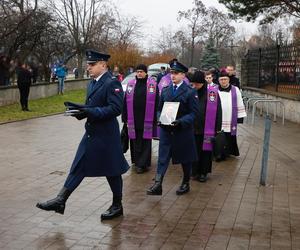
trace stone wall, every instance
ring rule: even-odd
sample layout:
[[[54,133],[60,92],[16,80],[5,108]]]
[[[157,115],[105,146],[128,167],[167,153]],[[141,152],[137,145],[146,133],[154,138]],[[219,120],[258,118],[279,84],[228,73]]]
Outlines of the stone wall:
[[[31,86],[29,98],[30,100],[42,98],[50,96],[56,95],[58,90],[58,83],[56,82],[54,83],[39,83]],[[19,96],[19,91],[17,86],[8,86],[4,87],[0,87],[0,106],[2,106],[19,102],[20,94]],[[69,80],[65,81],[65,91],[78,89],[82,89],[86,88],[87,84],[90,81],[87,79],[80,79],[76,80]]]
[[[244,86],[243,91],[246,95],[255,96],[260,96],[268,98],[273,99],[279,100],[283,102],[285,106],[285,119],[300,124],[300,96],[292,96],[285,94],[283,94],[266,90],[249,87],[245,87]],[[278,104],[279,115],[277,116],[282,117],[281,107]],[[274,114],[273,107],[272,109],[270,105],[269,112],[269,113]],[[262,106],[257,106],[260,107]]]

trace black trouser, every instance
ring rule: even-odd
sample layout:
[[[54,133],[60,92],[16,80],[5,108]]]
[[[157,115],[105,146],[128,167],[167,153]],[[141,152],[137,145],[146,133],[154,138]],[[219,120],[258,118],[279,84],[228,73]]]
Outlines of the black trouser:
[[[226,138],[227,146],[226,154],[229,155],[240,156],[239,151],[237,143],[237,137],[233,135],[232,136],[230,132],[226,132],[225,134]]]
[[[143,136],[143,131],[141,130],[136,130],[136,139],[134,139],[130,140],[131,159],[132,161],[137,167],[144,168],[151,166],[151,154],[152,140],[150,139],[144,139]]]
[[[210,151],[205,151],[202,149],[203,145],[203,141],[204,137],[203,135],[195,135],[196,146],[198,155],[198,161],[194,162],[192,168],[192,176],[202,175],[206,175],[209,173],[211,173],[212,167],[212,152]]]
[[[22,87],[17,87],[19,88],[20,96],[20,103],[22,107],[22,109],[27,108],[28,108],[28,100],[30,88],[30,86],[20,86]]]

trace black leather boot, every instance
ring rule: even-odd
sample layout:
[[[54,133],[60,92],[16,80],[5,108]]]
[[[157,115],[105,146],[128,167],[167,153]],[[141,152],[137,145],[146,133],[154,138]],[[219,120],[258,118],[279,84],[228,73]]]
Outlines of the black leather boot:
[[[155,178],[155,182],[154,183],[147,191],[147,195],[162,195],[162,186],[163,176],[159,174],[156,174]]]
[[[50,211],[54,211],[57,213],[64,214],[65,206],[65,204],[71,193],[71,191],[70,191],[64,187],[63,187],[58,194],[56,198],[52,199],[42,203],[37,203],[36,206],[37,207],[43,210]]]
[[[120,196],[114,196],[113,198],[113,202],[111,206],[102,214],[101,215],[101,220],[109,220],[120,216],[123,215],[123,211],[122,202],[121,203],[122,197]]]
[[[180,186],[176,191],[176,193],[177,195],[181,195],[186,193],[190,191],[190,187],[189,182],[182,182],[182,184]]]

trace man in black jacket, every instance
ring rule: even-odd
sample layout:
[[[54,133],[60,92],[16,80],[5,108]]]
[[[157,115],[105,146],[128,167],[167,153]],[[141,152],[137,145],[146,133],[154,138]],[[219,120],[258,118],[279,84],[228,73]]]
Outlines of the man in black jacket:
[[[239,88],[239,90],[241,86],[240,85],[239,77],[238,79],[235,75],[235,70],[234,66],[228,65],[226,68],[226,72],[227,72],[230,79],[230,84],[235,86]]]
[[[28,65],[24,63],[25,64],[19,64],[19,67],[17,71],[17,84],[19,89],[20,95],[20,100],[21,106],[23,111],[29,111],[28,106],[28,99],[30,88],[31,83],[32,79],[32,74],[30,69]]]

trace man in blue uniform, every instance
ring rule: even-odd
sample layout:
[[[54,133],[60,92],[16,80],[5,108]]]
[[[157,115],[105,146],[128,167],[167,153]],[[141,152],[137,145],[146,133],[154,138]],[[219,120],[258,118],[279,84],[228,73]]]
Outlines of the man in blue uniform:
[[[123,91],[120,82],[107,71],[107,62],[110,55],[97,52],[89,49],[86,53],[87,59],[87,70],[93,79],[89,84],[87,90],[87,97],[85,105],[77,105],[81,112],[73,115],[78,119],[82,119],[87,118],[85,126],[86,131],[80,143],[68,176],[63,187],[55,199],[36,204],[38,208],[49,211],[54,211],[63,215],[66,202],[71,193],[79,186],[84,177],[106,176],[108,182],[113,194],[113,201],[108,210],[101,215],[102,220],[112,219],[123,214],[123,210],[121,201],[122,197],[122,176],[129,168],[122,152],[119,127],[116,117],[120,115],[122,111],[123,99]],[[76,104],[68,104],[71,105],[76,106]]]
[[[189,192],[190,188],[189,183],[192,166],[192,162],[197,161],[197,155],[193,127],[195,117],[198,115],[199,111],[198,99],[196,91],[187,84],[184,83],[185,74],[189,69],[177,61],[173,61],[170,66],[171,68],[171,79],[172,83],[163,89],[161,95],[158,109],[159,117],[165,102],[179,102],[179,107],[175,121],[173,121],[171,125],[167,125],[159,124],[161,128],[160,129],[159,154],[158,159],[157,172],[155,178],[155,182],[147,191],[148,195],[162,195],[162,181],[168,167],[171,157],[173,164],[182,163],[183,177],[182,182],[176,193],[178,196]]]

